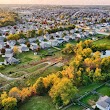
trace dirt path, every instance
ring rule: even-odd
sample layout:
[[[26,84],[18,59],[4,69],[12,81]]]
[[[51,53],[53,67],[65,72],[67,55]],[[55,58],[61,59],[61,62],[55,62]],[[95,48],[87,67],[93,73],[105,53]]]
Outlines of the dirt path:
[[[20,78],[12,78],[2,74],[3,73],[0,73],[0,77],[1,77],[7,80],[18,80]]]

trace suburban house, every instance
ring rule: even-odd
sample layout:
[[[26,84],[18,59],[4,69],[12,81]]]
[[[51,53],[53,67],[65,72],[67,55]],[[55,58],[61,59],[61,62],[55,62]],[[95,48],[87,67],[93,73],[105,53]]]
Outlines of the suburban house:
[[[26,42],[25,38],[23,38],[16,41],[20,44],[24,44]]]
[[[14,40],[11,40],[7,41],[7,44],[10,46],[14,46],[16,43],[16,41]]]
[[[12,64],[18,64],[20,62],[19,59],[13,58],[15,57],[9,57],[11,58],[6,58],[4,62],[5,65]]]
[[[37,38],[30,38],[27,40],[31,43],[36,42]]]
[[[62,38],[58,38],[57,40],[59,44],[61,44],[66,41]]]
[[[50,40],[48,41],[51,46],[58,46],[59,44],[57,40]]]
[[[101,110],[110,110],[110,97],[106,96],[102,97],[100,97],[98,101],[96,103],[96,107],[100,109]]]
[[[3,41],[0,41],[0,49],[4,48],[5,44]]]
[[[29,47],[28,49],[27,45],[23,44],[22,43],[20,47],[19,45],[19,52],[22,52],[20,53],[24,52],[28,52],[29,51]]]
[[[8,58],[9,58],[13,56],[13,50],[11,49],[5,49],[5,54],[1,56],[3,57]]]
[[[30,46],[31,51],[32,50],[36,50],[39,46],[35,43],[31,43]]]
[[[45,34],[47,35],[44,35],[44,39],[50,40],[49,39],[52,37],[48,34]]]
[[[70,36],[68,35],[64,37],[64,39],[67,43],[70,39]]]
[[[48,48],[52,46],[49,44],[51,43],[42,41],[40,44],[40,47],[44,49],[44,48]]]

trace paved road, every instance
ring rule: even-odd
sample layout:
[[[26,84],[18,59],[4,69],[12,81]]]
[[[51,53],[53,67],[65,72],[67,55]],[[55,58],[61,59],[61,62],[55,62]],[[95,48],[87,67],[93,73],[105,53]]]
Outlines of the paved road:
[[[108,36],[109,34],[110,36],[110,33],[102,32],[96,29],[95,31],[99,34],[103,34]]]

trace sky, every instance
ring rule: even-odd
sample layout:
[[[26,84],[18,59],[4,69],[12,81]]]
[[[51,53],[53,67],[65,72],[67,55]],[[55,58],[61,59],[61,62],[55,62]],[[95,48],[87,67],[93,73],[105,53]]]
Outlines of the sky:
[[[59,5],[110,5],[110,0],[0,0],[0,4],[44,4]]]

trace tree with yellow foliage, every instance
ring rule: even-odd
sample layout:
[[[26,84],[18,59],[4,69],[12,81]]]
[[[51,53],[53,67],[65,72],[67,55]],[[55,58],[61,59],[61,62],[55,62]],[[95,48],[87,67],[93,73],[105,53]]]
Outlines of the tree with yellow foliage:
[[[21,99],[22,102],[31,96],[31,92],[30,92],[29,88],[23,88],[21,91],[20,95]]]
[[[9,96],[15,98],[19,101],[21,98],[21,92],[17,87],[13,87],[9,92]]]
[[[49,92],[50,97],[52,98],[54,103],[55,103],[59,106],[64,105],[66,105],[71,101],[72,97],[73,99],[75,95],[78,91],[76,87],[74,86],[73,85],[73,84],[70,79],[66,78],[63,78],[60,80],[61,81],[54,84]]]
[[[16,46],[14,46],[13,49],[14,54],[20,53],[19,52],[19,48]]]
[[[10,97],[6,98],[2,100],[2,105],[4,108],[4,110],[15,110],[13,109],[17,106],[17,102],[16,98]]]

